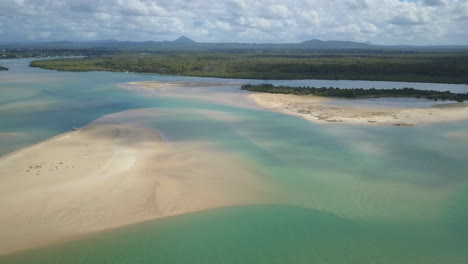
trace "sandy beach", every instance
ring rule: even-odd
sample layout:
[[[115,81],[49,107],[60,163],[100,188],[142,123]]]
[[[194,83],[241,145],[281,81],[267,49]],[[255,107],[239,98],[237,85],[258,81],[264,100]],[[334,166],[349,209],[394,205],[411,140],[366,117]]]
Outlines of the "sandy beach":
[[[260,106],[267,109],[301,117],[307,120],[318,123],[339,123],[350,124],[373,125],[384,125],[407,126],[419,125],[432,123],[456,121],[468,119],[468,104],[464,103],[456,104],[449,106],[439,106],[428,108],[394,108],[346,106],[334,106],[326,103],[336,99],[312,96],[303,96],[280,94],[258,93],[248,95],[250,99]]]
[[[156,131],[140,126],[110,122],[103,117],[97,121],[83,128],[63,134],[42,142],[0,157],[0,170],[2,174],[0,180],[0,232],[2,239],[0,246],[0,256],[24,249],[48,244],[88,233],[156,218],[227,206],[243,205],[261,202],[267,196],[268,190],[249,169],[239,166],[239,162],[225,154],[197,142],[165,142]],[[132,110],[134,115],[139,110]]]

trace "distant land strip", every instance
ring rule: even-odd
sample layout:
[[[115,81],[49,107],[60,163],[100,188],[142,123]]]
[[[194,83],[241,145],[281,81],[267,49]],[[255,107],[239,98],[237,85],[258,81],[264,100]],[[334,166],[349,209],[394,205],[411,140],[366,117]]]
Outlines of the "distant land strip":
[[[233,51],[232,53],[220,52],[180,52],[155,54],[131,52],[127,53],[92,55],[86,58],[72,59],[41,60],[31,62],[30,66],[52,70],[67,71],[104,71],[149,73],[206,77],[253,79],[313,79],[336,80],[361,80],[384,81],[441,83],[468,84],[468,53],[418,53],[414,54],[398,53],[385,54],[359,53],[345,54],[296,52],[292,53],[280,52],[239,52]]]
[[[5,71],[9,70],[9,68],[1,66],[0,67],[0,71]]]
[[[265,84],[247,84],[242,86],[240,89],[255,92],[281,94],[310,95],[328,97],[355,98],[370,98],[393,97],[420,98],[425,98],[431,100],[451,100],[459,102],[463,102],[464,100],[468,100],[468,93],[465,94],[461,93],[454,93],[447,91],[421,90],[412,88],[392,89],[377,89],[373,88],[369,89],[357,88],[347,89],[343,89],[332,87],[323,87],[319,88],[313,87],[301,87],[279,86],[263,83]]]

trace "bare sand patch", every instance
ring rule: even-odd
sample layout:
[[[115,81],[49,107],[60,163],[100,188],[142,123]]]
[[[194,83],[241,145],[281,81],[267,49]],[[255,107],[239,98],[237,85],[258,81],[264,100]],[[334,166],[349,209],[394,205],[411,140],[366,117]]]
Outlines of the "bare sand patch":
[[[257,178],[253,172],[225,153],[212,149],[197,142],[165,142],[156,131],[139,126],[98,121],[86,127],[60,135],[45,141],[0,157],[0,235],[2,239],[0,246],[0,255],[64,240],[80,235],[156,218],[227,206],[233,206],[267,202],[271,190]]]
[[[256,93],[248,95],[250,99],[260,106],[271,110],[301,117],[312,122],[323,123],[338,123],[355,124],[378,125],[385,125],[408,126],[434,123],[455,121],[468,119],[468,104],[455,104],[449,107],[413,108],[393,108],[342,106],[335,106],[327,104],[327,102],[334,99],[312,96],[303,96],[280,94]]]

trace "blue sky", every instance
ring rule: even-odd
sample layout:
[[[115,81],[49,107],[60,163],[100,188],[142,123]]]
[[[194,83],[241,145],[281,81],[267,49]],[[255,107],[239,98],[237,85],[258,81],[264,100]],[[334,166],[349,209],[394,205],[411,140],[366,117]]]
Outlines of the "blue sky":
[[[145,40],[170,40],[185,35],[199,42],[297,42],[310,39],[368,41],[378,44],[468,44],[468,0],[276,0],[198,0],[194,1],[176,0],[0,0],[0,41],[19,41],[84,40],[111,39],[140,41]]]

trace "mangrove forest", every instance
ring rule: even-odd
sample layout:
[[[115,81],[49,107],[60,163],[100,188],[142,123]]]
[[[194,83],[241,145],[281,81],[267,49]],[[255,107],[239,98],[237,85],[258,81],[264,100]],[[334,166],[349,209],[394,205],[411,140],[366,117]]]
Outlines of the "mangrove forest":
[[[283,94],[306,95],[310,95],[328,97],[357,98],[370,98],[393,97],[422,98],[433,100],[451,100],[459,102],[463,102],[464,100],[468,100],[468,93],[454,93],[447,91],[421,90],[412,88],[392,89],[375,89],[377,88],[366,89],[360,88],[342,89],[334,87],[323,87],[319,88],[315,87],[301,87],[279,86],[263,83],[265,84],[247,84],[242,86],[240,89],[254,92]]]

